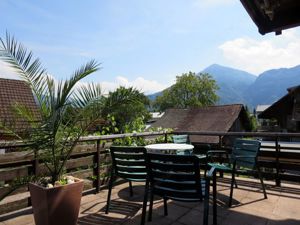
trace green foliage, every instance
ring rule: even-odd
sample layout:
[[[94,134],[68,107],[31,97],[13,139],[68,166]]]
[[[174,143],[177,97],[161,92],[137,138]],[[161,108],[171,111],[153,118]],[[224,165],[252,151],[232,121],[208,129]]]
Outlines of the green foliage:
[[[22,44],[19,43],[7,33],[6,40],[0,39],[0,58],[9,64],[31,88],[37,100],[39,112],[34,114],[26,105],[16,104],[14,108],[19,117],[23,118],[30,126],[26,132],[27,136],[20,136],[17,130],[12,130],[16,137],[30,144],[37,157],[43,161],[50,174],[52,184],[59,180],[64,172],[65,165],[80,137],[84,134],[90,125],[101,116],[103,106],[102,95],[100,86],[92,84],[75,88],[75,85],[84,78],[99,69],[99,64],[93,60],[87,63],[74,72],[69,79],[62,81],[55,81],[42,67],[39,59],[33,59],[33,54],[25,49]],[[70,117],[70,111],[73,112]]]
[[[115,117],[109,114],[108,114],[105,121],[105,125],[103,126],[102,127],[99,133],[100,135],[104,135],[115,134],[119,133],[119,129],[115,126],[117,125],[115,119]]]
[[[143,122],[145,122],[152,117],[151,116],[146,107],[150,105],[149,99],[142,93],[132,87],[128,88],[120,87],[113,92],[109,92],[108,96],[105,100],[105,106],[103,112],[104,116],[110,115],[114,117],[116,122],[116,126],[120,133],[126,133],[126,128],[128,131],[127,125],[138,118],[142,118]],[[128,125],[131,126],[133,125]]]
[[[246,115],[248,122],[246,125],[246,130],[251,131],[257,131],[257,129],[258,123],[256,118],[254,114],[251,114],[248,107],[246,105],[245,107]]]
[[[124,137],[126,138],[116,139],[113,141],[113,145],[126,146],[143,146],[147,144],[147,142],[144,137]],[[145,131],[145,125],[143,119],[144,118],[139,117],[134,120],[130,122],[124,126],[124,133],[140,133]]]
[[[155,127],[151,127],[149,130],[149,132],[159,132],[163,131],[167,133],[171,132],[174,130],[170,128]],[[166,142],[165,137],[166,136],[161,135],[163,136],[160,136],[156,137],[154,141],[150,142],[153,143],[164,143]],[[167,135],[167,143],[173,142],[172,141],[172,137],[171,135]]]
[[[218,99],[216,92],[218,89],[216,82],[209,74],[202,74],[197,75],[193,72],[189,72],[176,77],[176,83],[169,88],[163,91],[162,95],[157,97],[154,103],[154,108],[163,111],[169,108],[186,108],[206,106],[212,105],[216,103]]]

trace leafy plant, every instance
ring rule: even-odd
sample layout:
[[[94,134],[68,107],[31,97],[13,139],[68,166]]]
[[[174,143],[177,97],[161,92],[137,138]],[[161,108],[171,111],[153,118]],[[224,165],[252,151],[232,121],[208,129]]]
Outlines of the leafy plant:
[[[172,138],[172,136],[171,135],[167,135],[167,140],[165,140],[165,136],[160,136],[156,137],[154,141],[151,142],[155,143],[165,143],[165,142],[169,143],[173,141]],[[154,131],[152,132],[157,131],[157,132],[161,131],[164,131],[168,133],[172,132],[174,130],[170,128],[154,127],[153,127],[148,130],[150,131]]]
[[[10,130],[18,138],[28,143],[33,150],[36,157],[45,164],[48,171],[46,175],[50,177],[50,182],[53,184],[61,179],[65,169],[66,163],[79,140],[93,122],[101,116],[103,105],[101,89],[99,85],[92,84],[84,85],[78,85],[81,80],[99,69],[99,65],[96,61],[92,60],[81,67],[73,73],[69,79],[62,81],[56,81],[42,67],[39,58],[33,59],[33,52],[25,50],[27,49],[7,33],[5,41],[0,37],[0,58],[9,64],[28,85],[30,86],[38,104],[38,113],[32,112],[28,106],[16,103],[14,109],[18,116],[26,121],[28,125],[26,132],[27,136],[21,136],[17,130]],[[72,118],[68,113],[71,106],[73,111]]]
[[[119,139],[115,139],[113,142],[114,145],[127,146],[143,146],[147,144],[147,142],[144,137],[124,137],[126,138]],[[139,117],[125,125],[123,129],[124,129],[124,133],[139,133],[144,132],[146,127],[145,125],[142,117]]]
[[[127,88],[123,87],[119,87],[114,91],[109,93],[105,99],[104,116],[107,115],[114,117],[114,121],[116,122],[115,127],[117,127],[119,133],[126,133],[127,125],[131,123],[141,117],[144,123],[151,117],[146,107],[150,105],[149,99],[142,93],[132,87]]]

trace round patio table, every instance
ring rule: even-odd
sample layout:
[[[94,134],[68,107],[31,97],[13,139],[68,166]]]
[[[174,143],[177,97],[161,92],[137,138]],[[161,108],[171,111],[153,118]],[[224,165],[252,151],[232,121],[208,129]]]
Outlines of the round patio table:
[[[194,149],[194,146],[190,144],[185,144],[167,143],[162,143],[160,144],[154,144],[146,145],[145,148],[146,148],[148,152],[154,153],[171,154],[192,154],[192,150]]]

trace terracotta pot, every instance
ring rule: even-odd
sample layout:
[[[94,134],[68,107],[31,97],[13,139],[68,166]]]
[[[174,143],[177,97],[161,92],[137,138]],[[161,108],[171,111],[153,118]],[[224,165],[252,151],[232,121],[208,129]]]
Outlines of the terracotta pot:
[[[29,188],[33,210],[35,222],[36,225],[76,225],[78,217],[81,199],[83,187],[83,181],[77,181],[76,183],[56,187],[50,188],[45,188],[32,183],[29,184]]]

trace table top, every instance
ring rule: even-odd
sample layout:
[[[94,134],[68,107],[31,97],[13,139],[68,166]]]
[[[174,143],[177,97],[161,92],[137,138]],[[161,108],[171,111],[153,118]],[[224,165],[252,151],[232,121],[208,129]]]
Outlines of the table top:
[[[153,144],[147,145],[144,147],[148,150],[193,150],[194,146],[190,144],[184,144],[168,143],[163,143],[159,144]]]

